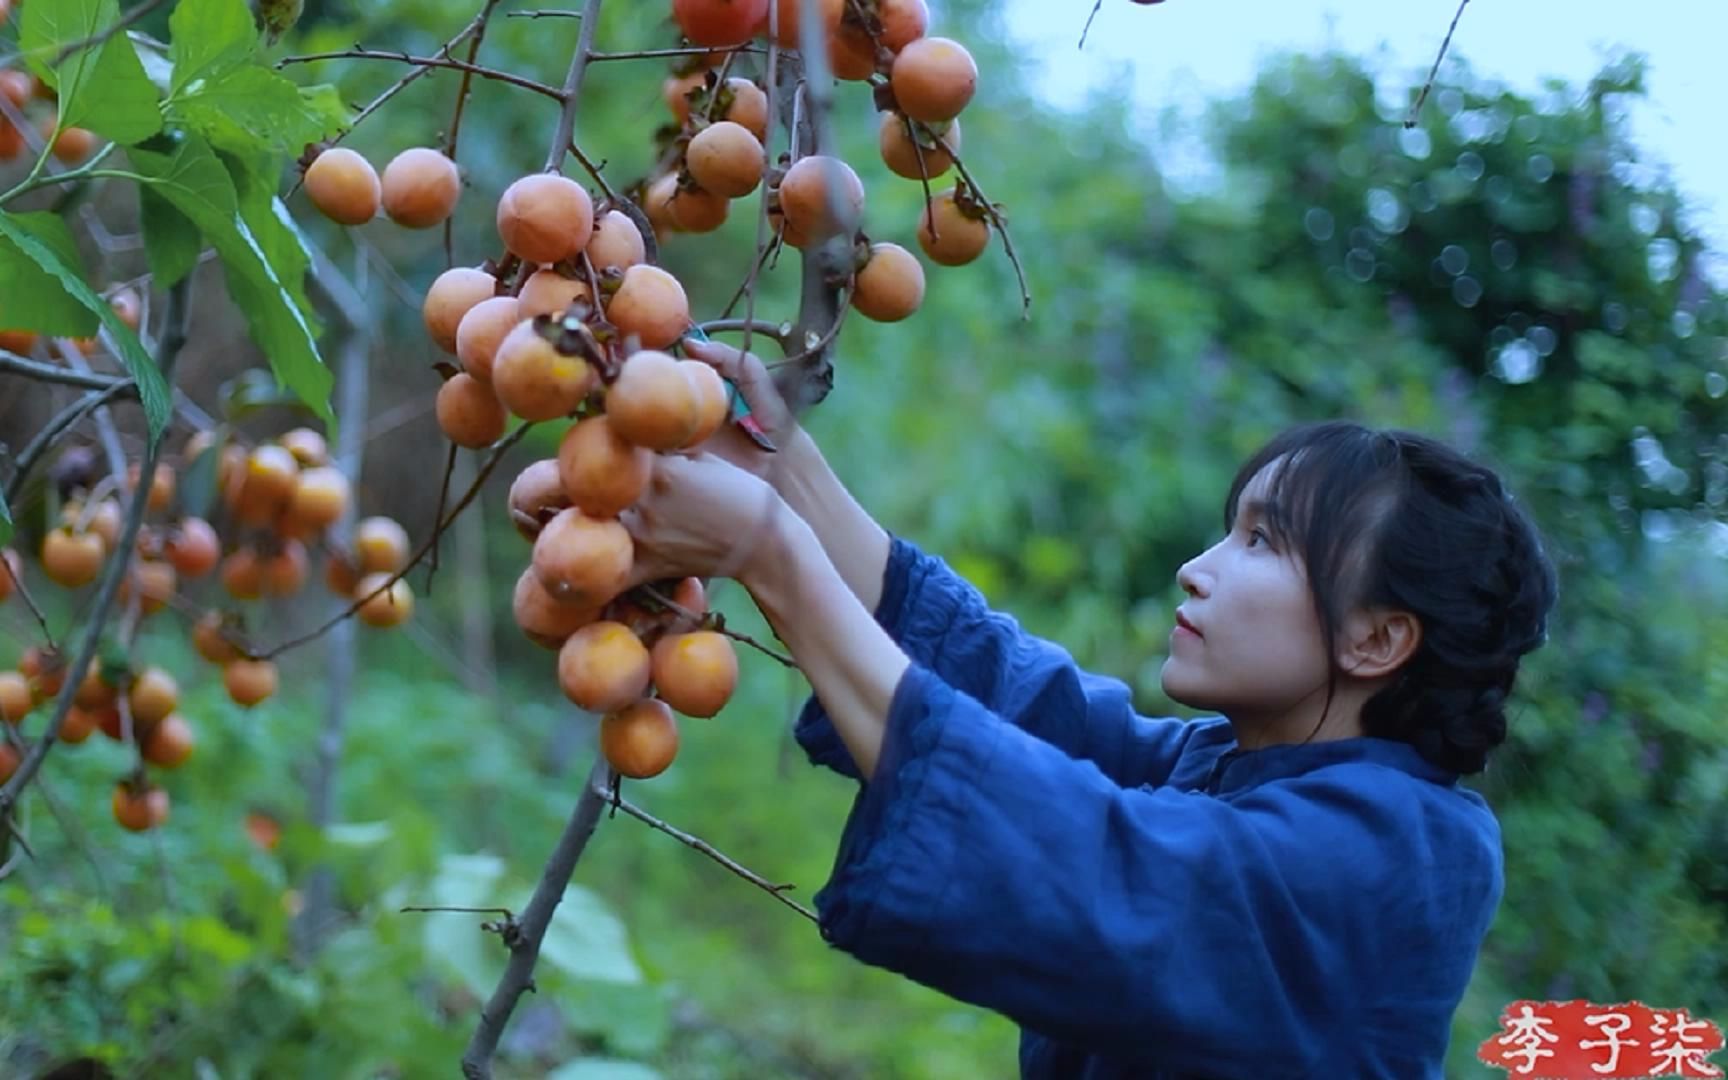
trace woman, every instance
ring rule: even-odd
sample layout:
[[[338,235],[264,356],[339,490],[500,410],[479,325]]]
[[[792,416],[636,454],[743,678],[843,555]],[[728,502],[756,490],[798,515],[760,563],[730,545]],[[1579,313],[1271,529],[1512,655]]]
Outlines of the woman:
[[[1501,838],[1492,810],[1458,778],[1481,771],[1506,734],[1505,707],[1522,657],[1543,643],[1557,584],[1536,531],[1493,473],[1431,439],[1338,423],[1295,428],[1246,462],[1226,499],[1224,538],[1185,564],[1162,686],[1171,699],[1216,715],[1188,722],[1136,716],[1125,684],[1081,671],[1062,648],[1027,634],[939,561],[885,532],[848,494],[780,402],[759,362],[722,345],[691,343],[689,350],[736,381],[781,451],[769,455],[729,430],[695,456],[660,459],[651,492],[626,520],[639,543],[641,581],[689,573],[737,577],[764,611],[814,687],[796,731],[812,760],[862,781],[829,882],[815,898],[824,939],[857,957],[1011,1018],[1021,1025],[1024,1077],[1439,1077],[1456,1009],[1503,893]]]

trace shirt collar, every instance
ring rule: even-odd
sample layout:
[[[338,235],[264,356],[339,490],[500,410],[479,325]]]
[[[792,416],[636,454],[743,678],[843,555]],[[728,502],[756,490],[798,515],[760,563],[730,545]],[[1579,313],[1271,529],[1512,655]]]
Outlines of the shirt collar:
[[[1232,736],[1223,744],[1224,749],[1212,766],[1205,788],[1209,793],[1220,794],[1245,789],[1272,781],[1296,776],[1330,765],[1348,762],[1366,762],[1387,765],[1414,776],[1447,786],[1456,785],[1460,774],[1431,763],[1407,742],[1376,737],[1363,736],[1303,744],[1278,744],[1250,750],[1241,749]]]

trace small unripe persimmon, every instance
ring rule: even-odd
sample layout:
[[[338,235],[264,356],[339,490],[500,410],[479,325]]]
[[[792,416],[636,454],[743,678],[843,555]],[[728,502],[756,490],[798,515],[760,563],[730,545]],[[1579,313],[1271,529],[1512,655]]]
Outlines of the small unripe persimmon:
[[[413,612],[414,599],[411,587],[405,579],[398,579],[385,586],[393,574],[380,572],[364,576],[356,587],[354,599],[361,604],[356,613],[359,619],[367,625],[378,628],[391,628],[406,622]]]
[[[191,638],[195,650],[206,661],[220,665],[228,663],[240,657],[240,651],[229,639],[226,633],[226,623],[221,611],[211,610],[200,617],[193,627]]]
[[[561,689],[570,700],[585,710],[603,713],[620,708],[640,698],[647,691],[650,681],[650,653],[628,627],[616,622],[601,621],[588,624],[573,632],[559,649],[558,676]]]
[[[607,308],[607,316],[624,336],[635,335],[645,349],[664,349],[679,340],[690,325],[689,302],[683,287],[675,276],[659,267],[643,264],[628,268],[618,290],[612,297]]]
[[[697,185],[706,190],[729,199],[747,195],[759,186],[765,166],[765,155],[761,142],[744,126],[732,121],[721,121],[707,127],[693,138],[686,149],[685,163]]]
[[[524,320],[499,344],[492,374],[492,386],[500,402],[514,415],[528,421],[545,421],[568,415],[578,407],[598,383],[598,375],[585,358],[578,355],[564,355],[543,335],[534,320]]]
[[[962,209],[956,201],[955,190],[951,189],[932,200],[921,213],[918,234],[919,246],[934,262],[946,266],[959,266],[969,264],[981,256],[988,247],[990,239],[990,227],[984,219]]]
[[[435,399],[435,411],[440,430],[456,445],[471,449],[488,447],[502,437],[508,425],[507,413],[492,385],[481,381],[462,371],[441,384]]]
[[[698,445],[714,435],[724,423],[729,413],[730,396],[724,380],[714,368],[705,362],[692,359],[679,360],[679,365],[690,382],[696,395],[698,420],[696,429],[683,446]]]
[[[670,709],[664,702],[651,698],[643,698],[603,717],[600,728],[601,750],[611,767],[622,776],[633,779],[649,779],[665,771],[676,758],[679,745],[677,722]]]
[[[260,558],[256,550],[248,546],[235,550],[225,557],[220,564],[219,577],[224,589],[236,599],[257,599],[263,595],[265,586],[264,575],[264,560]]]
[[[330,465],[328,443],[324,436],[309,428],[299,427],[286,432],[277,439],[278,444],[289,451],[302,468]]]
[[[512,521],[519,533],[527,540],[534,541],[546,521],[559,511],[571,505],[560,476],[560,466],[557,457],[537,461],[526,467],[512,483],[508,498]]]
[[[586,515],[597,518],[614,517],[636,502],[646,487],[652,471],[653,461],[651,452],[621,438],[613,428],[611,418],[604,414],[586,418],[573,425],[561,440],[556,465],[561,491],[568,501]]]
[[[688,716],[705,718],[715,716],[731,698],[738,680],[738,661],[730,639],[715,631],[695,631],[663,637],[652,649],[652,681],[660,698],[675,710]]]
[[[477,379],[490,382],[496,352],[501,342],[522,319],[517,298],[509,296],[496,296],[476,303],[462,318],[456,333],[456,353],[465,371]]]
[[[593,292],[587,283],[578,279],[566,277],[551,269],[542,269],[529,276],[517,297],[520,317],[527,319],[542,315],[560,317],[576,299],[590,299]]]
[[[891,70],[890,85],[900,110],[914,119],[932,123],[951,120],[960,114],[976,93],[978,68],[971,54],[959,43],[947,38],[925,37],[912,42],[900,51]]]
[[[762,143],[767,139],[768,101],[765,91],[751,80],[739,77],[727,78],[723,92],[731,98],[720,118],[742,125]]]
[[[180,713],[172,713],[161,720],[141,741],[141,755],[146,762],[165,769],[175,769],[188,760],[194,751],[196,742],[193,729]]]
[[[106,553],[106,547],[101,537],[93,532],[76,533],[64,526],[49,531],[44,537],[41,558],[43,571],[50,581],[65,588],[78,588],[94,580],[100,572]]]
[[[499,199],[496,216],[497,229],[506,247],[524,261],[540,264],[551,264],[578,256],[588,243],[593,228],[593,206],[591,197],[581,185],[565,176],[551,173],[539,173],[522,177],[511,184]]]
[[[592,518],[571,507],[560,512],[544,527],[534,543],[531,565],[542,586],[554,597],[565,603],[596,606],[608,602],[625,589],[634,560],[634,543],[628,531],[616,520]]]
[[[354,535],[354,543],[358,567],[362,574],[383,572],[392,573],[406,566],[410,553],[410,541],[406,530],[395,520],[382,516],[372,516],[357,522]]]
[[[859,313],[877,322],[898,322],[916,312],[923,302],[926,285],[924,269],[918,259],[904,248],[891,243],[881,242],[872,245],[870,261],[855,276],[852,303]]]
[[[223,666],[223,682],[230,699],[243,707],[251,708],[274,695],[278,687],[278,671],[273,661],[239,658]]]
[[[628,357],[606,395],[606,410],[612,432],[630,444],[652,450],[669,451],[684,447],[696,432],[702,418],[696,389],[676,358],[655,350],[644,350]]]
[[[135,732],[153,726],[174,711],[179,702],[178,684],[172,675],[159,666],[151,666],[134,675],[127,688],[127,701],[130,706]]]
[[[879,134],[879,149],[884,162],[893,173],[909,179],[935,179],[950,171],[954,162],[953,153],[962,152],[962,128],[957,118],[938,133],[933,128],[931,134],[939,134],[939,138],[932,138],[898,113],[886,112],[882,118]]]
[[[495,297],[497,292],[497,279],[482,270],[470,267],[455,267],[442,272],[429,287],[422,305],[423,321],[432,340],[445,353],[457,353],[457,329],[462,320],[475,305]]]
[[[818,240],[837,234],[855,232],[862,220],[865,207],[865,190],[861,180],[851,166],[839,158],[823,155],[810,155],[799,160],[788,169],[779,188],[780,207],[787,221],[806,235]]]
[[[350,486],[344,474],[337,468],[327,465],[318,465],[306,469],[300,474],[286,513],[297,524],[316,533],[336,523],[346,511],[350,497]]]
[[[513,613],[517,625],[530,640],[543,647],[556,650],[576,631],[599,620],[602,608],[562,603],[551,596],[541,585],[531,568],[525,568],[517,580],[513,595]]]
[[[368,223],[378,212],[382,196],[381,180],[371,164],[357,152],[342,146],[322,151],[307,169],[304,178],[304,186],[309,199],[320,212],[338,224],[353,226]]]
[[[16,725],[35,707],[36,703],[26,676],[17,670],[0,670],[0,720]]]
[[[136,789],[125,781],[115,787],[112,799],[112,812],[116,821],[128,831],[143,832],[163,824],[169,818],[170,806],[168,793],[160,787],[149,785]]]
[[[646,261],[645,241],[636,224],[629,216],[618,210],[609,210],[596,221],[593,234],[585,250],[597,273],[613,266],[623,270]]]
[[[398,225],[418,229],[430,228],[443,223],[453,212],[461,194],[462,180],[456,163],[438,151],[423,147],[415,147],[402,151],[386,167],[381,177],[382,204],[386,214]]]

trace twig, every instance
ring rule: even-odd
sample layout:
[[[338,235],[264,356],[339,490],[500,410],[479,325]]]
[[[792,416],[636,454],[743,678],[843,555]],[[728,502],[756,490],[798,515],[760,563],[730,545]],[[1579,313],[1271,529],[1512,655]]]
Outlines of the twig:
[[[571,10],[546,9],[521,12],[506,12],[506,18],[523,18],[533,20],[544,18],[569,18],[578,19],[582,18],[583,13]]]
[[[521,425],[497,444],[477,473],[474,483],[443,519],[435,523],[434,531],[402,568],[391,575],[372,592],[355,600],[344,610],[315,629],[260,653],[249,649],[241,649],[249,659],[274,659],[286,652],[315,640],[327,633],[338,624],[351,617],[368,602],[387,591],[425,558],[437,541],[438,537],[478,495],[485,482],[508,451],[520,441],[535,425],[530,422]]]
[[[789,323],[776,324],[762,320],[743,318],[725,318],[699,323],[699,329],[708,334],[734,332],[759,333],[772,339],[785,349],[793,329]]]
[[[501,70],[444,57],[428,57],[414,56],[407,53],[368,49],[357,47],[352,49],[284,57],[274,65],[279,68],[292,64],[308,63],[334,59],[355,59],[388,61],[408,64],[423,68],[447,68],[516,86],[562,102],[565,98],[562,92],[545,84]]]
[[[46,805],[67,839],[84,857],[89,864],[99,892],[105,896],[109,893],[108,883],[102,870],[101,863],[86,837],[73,819],[68,816],[60,804],[45,776],[39,775],[35,782],[35,791]]]
[[[607,62],[632,60],[705,56],[718,50],[714,48],[696,47],[673,48],[615,52],[599,52],[591,54],[589,58],[591,62]],[[740,46],[731,51],[747,53],[760,53],[764,51],[760,46]]]
[[[582,24],[575,51],[568,69],[561,94],[563,105],[551,142],[544,169],[549,172],[559,171],[563,159],[574,143],[574,133],[580,102],[582,84],[593,50],[599,19],[600,0],[585,0],[582,17]]]
[[[629,214],[622,204],[630,202],[630,200],[621,198],[604,177],[601,165],[596,165],[573,139],[569,147],[569,151],[592,177],[600,187],[605,195],[615,204],[619,204],[620,209]]]
[[[115,550],[102,576],[87,627],[45,730],[12,777],[0,790],[0,818],[9,817],[21,794],[40,768],[60,732],[82,677],[97,654],[102,631],[114,605],[121,582],[130,566],[131,556],[147,508],[163,440],[147,440],[139,480]],[[169,292],[167,320],[158,351],[158,362],[165,380],[171,385],[173,370],[187,338],[190,276],[175,285]]]
[[[1006,220],[976,182],[960,156],[947,146],[945,140],[938,140],[953,158],[955,167],[964,183],[970,188],[1003,238],[1005,250],[1015,270],[1022,294],[1024,318],[1029,320],[1032,300],[1022,264],[1014,248]]]
[[[1469,0],[1461,0],[1427,78],[1404,124],[1405,129],[1415,128],[1418,124],[1421,110],[1431,91],[1440,66],[1447,52],[1455,30]]]
[[[771,234],[769,209],[771,194],[765,182],[758,208],[756,228],[756,251],[746,278],[739,291],[727,305],[725,313],[729,315],[741,294],[745,299],[744,336],[740,351],[749,354],[756,311],[756,286],[762,269],[771,251],[775,250],[779,237]],[[766,77],[767,113],[765,122],[764,147],[768,161],[776,160],[772,149],[779,107],[778,95],[779,59],[778,33],[779,5],[777,0],[770,7]],[[783,354],[787,349],[783,335],[777,338]],[[795,141],[795,133],[790,133],[789,143]]]
[[[46,644],[50,650],[57,650],[54,638],[43,611],[25,583],[21,573],[16,572],[11,560],[0,554],[0,568],[10,580],[12,589],[21,597],[39,625]]]
[[[70,370],[56,365],[43,363],[0,350],[0,372],[15,372],[39,382],[45,382],[89,389],[107,389],[118,383],[125,383],[130,381],[122,377],[105,376]]]
[[[98,33],[82,40],[70,43],[63,47],[50,63],[49,67],[58,67],[68,58],[80,51],[101,47],[111,38],[163,6],[165,0],[146,0],[125,13],[115,23]]]
[[[5,490],[8,504],[15,503],[33,466],[58,438],[95,410],[129,393],[136,394],[136,386],[128,379],[98,391],[92,391],[71,404],[49,421],[16,458],[14,475]]]
[[[455,443],[450,443],[439,487],[439,493],[434,518],[435,522],[442,521],[448,497],[451,476],[455,466],[458,447]],[[440,553],[439,538],[442,530],[434,534],[433,542],[425,585],[426,594],[430,596],[434,577],[439,567]]]
[[[459,86],[454,112],[444,150],[444,155],[452,161],[456,160],[460,130],[473,76],[473,71],[463,71]],[[469,44],[467,63],[472,66],[478,59],[478,54],[484,39],[486,26],[500,0],[486,0],[472,25],[474,29]],[[453,232],[454,216],[446,217],[443,227],[443,239],[446,257],[446,268],[454,267],[453,246]]]
[[[652,599],[670,610],[680,618],[695,626],[708,628],[724,636],[756,649],[787,667],[797,669],[798,665],[792,658],[758,641],[749,635],[728,628],[723,615],[716,613],[700,614],[681,605],[651,585],[644,584],[641,588]]]
[[[507,924],[503,935],[510,952],[510,960],[494,991],[482,1010],[480,1021],[462,1057],[462,1071],[466,1080],[491,1080],[491,1061],[499,1040],[521,995],[533,987],[532,975],[546,930],[571,878],[572,873],[599,822],[613,774],[603,754],[598,754],[566,827],[547,864],[521,919]]]
[[[782,360],[766,365],[770,371],[789,365],[804,363],[824,352],[837,338],[850,308],[850,303],[840,302],[832,323],[822,335],[810,341],[808,347],[802,351],[787,355]]]
[[[428,906],[410,905],[398,909],[400,913],[460,913],[481,914],[502,913],[507,920],[515,920],[515,915],[510,909],[502,907],[477,907],[432,905]]]
[[[1086,19],[1078,45],[1078,49],[1083,49],[1092,24],[1101,9],[1103,5],[1103,0],[1096,0],[1094,6]]]
[[[780,902],[815,923],[819,921],[816,914],[785,895],[786,891],[797,887],[791,884],[774,884],[716,849],[712,845],[661,820],[619,796],[614,796],[604,790],[597,793],[616,808],[709,857],[732,872],[767,892]]]

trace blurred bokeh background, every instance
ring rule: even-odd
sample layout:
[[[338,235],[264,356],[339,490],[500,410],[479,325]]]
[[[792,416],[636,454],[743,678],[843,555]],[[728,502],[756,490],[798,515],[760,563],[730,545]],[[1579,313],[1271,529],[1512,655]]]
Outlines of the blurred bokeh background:
[[[1343,416],[1439,434],[1504,469],[1545,530],[1562,573],[1563,599],[1550,644],[1527,664],[1507,744],[1472,784],[1504,825],[1508,892],[1455,1025],[1450,1077],[1496,1076],[1473,1058],[1513,998],[1636,999],[1728,1021],[1728,271],[1723,242],[1721,76],[1697,61],[1714,8],[1657,3],[1689,31],[1603,5],[1541,6],[1510,27],[1486,4],[1468,9],[1417,127],[1403,125],[1455,5],[1341,4],[1296,25],[1278,4],[1105,3],[1084,52],[1075,48],[1089,4],[933,2],[936,29],[973,49],[984,75],[964,122],[967,164],[1005,211],[1035,300],[1028,319],[1001,245],[973,267],[931,272],[924,310],[898,326],[850,319],[840,340],[834,393],[805,419],[844,478],[886,526],[947,557],[1003,609],[1134,687],[1143,713],[1182,715],[1157,688],[1179,564],[1217,535],[1227,482],[1244,455],[1289,422]],[[522,907],[592,761],[592,725],[559,695],[549,654],[524,640],[509,618],[510,587],[529,556],[503,509],[510,477],[557,444],[547,429],[516,450],[442,550],[442,566],[405,633],[359,633],[332,829],[307,826],[307,792],[330,691],[326,641],[286,656],[280,696],[247,713],[197,670],[182,622],[156,620],[140,649],[178,672],[201,736],[196,758],[165,780],[175,801],[171,826],[143,837],[113,827],[107,796],[130,757],[106,739],[56,751],[45,776],[60,813],[32,809],[35,858],[0,885],[0,1075],[31,1075],[50,1061],[87,1054],[137,1076],[414,1077],[450,1075],[505,956],[477,915],[399,913],[404,904]],[[714,1077],[953,1078],[1013,1075],[1015,1028],[831,951],[808,923],[690,849],[621,815],[601,822],[505,1043],[499,1075],[587,1080]],[[826,878],[852,787],[807,765],[787,733],[805,685],[748,651],[740,694],[717,720],[686,723],[678,763],[630,797],[807,899]],[[320,219],[299,194],[287,205],[362,309],[369,392],[362,506],[428,534],[444,454],[418,297],[446,263],[440,235],[378,223],[346,232]],[[458,153],[468,184],[453,238],[458,264],[496,255],[495,194],[543,161],[556,107],[510,87],[476,81]],[[428,55],[474,15],[472,0],[312,0],[281,55],[366,45]],[[599,64],[590,76],[578,139],[620,185],[652,166],[664,62]],[[216,274],[200,271],[195,332],[179,381],[206,411],[221,412],[221,385],[260,361]],[[869,190],[868,232],[911,246],[922,193],[881,166],[869,92],[842,86],[834,127]],[[707,236],[671,238],[663,259],[688,285],[699,318],[726,304],[753,258],[754,212]],[[415,83],[346,141],[375,162],[443,137],[458,79],[444,71]],[[575,20],[514,18],[531,6],[506,2],[486,35],[482,62],[557,84],[575,43]],[[606,4],[601,46],[639,50],[676,44],[663,2]],[[402,74],[390,63],[335,61],[286,69],[363,103]],[[295,946],[309,866],[334,866],[335,903],[315,951]],[[301,600],[253,605],[270,641],[317,624],[335,602],[313,589]],[[796,314],[797,259],[789,254],[765,280],[758,309],[775,320]],[[34,626],[16,604],[0,611],[0,662],[31,643]],[[0,424],[22,433],[53,403],[7,390]],[[716,602],[745,630],[765,632],[741,589],[716,587]],[[259,409],[241,422],[260,437],[306,422],[292,409]],[[140,253],[105,255],[114,281],[142,272]],[[249,814],[280,822],[280,842],[262,846]],[[325,355],[339,357],[348,332],[332,317]],[[117,200],[100,211],[123,230],[135,209]],[[480,457],[462,453],[457,486]]]

